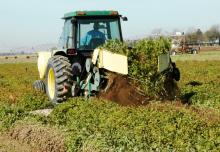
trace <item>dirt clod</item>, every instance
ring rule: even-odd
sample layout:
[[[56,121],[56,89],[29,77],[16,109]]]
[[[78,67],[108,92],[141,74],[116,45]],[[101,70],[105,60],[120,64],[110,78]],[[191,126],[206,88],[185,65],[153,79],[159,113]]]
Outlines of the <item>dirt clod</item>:
[[[49,114],[54,110],[52,109],[43,109],[39,110],[32,111],[29,113],[36,115],[47,116],[45,117],[49,116]]]
[[[27,125],[20,125],[16,126],[12,129],[10,131],[8,134],[11,139],[19,141],[21,143],[27,144],[34,148],[40,150],[38,151],[51,152],[63,152],[66,150],[65,147],[64,137],[60,134],[54,130],[50,128],[44,127],[40,125],[34,125],[31,124]]]
[[[105,91],[101,91],[98,95],[98,97],[103,99],[112,101],[118,103],[119,105],[128,106],[135,105],[133,106],[145,105],[147,104],[150,99],[150,98],[145,95],[138,90],[137,87],[136,87],[130,83],[131,81],[127,76],[119,75],[120,74],[111,73],[108,77],[109,81],[108,84],[109,88]]]

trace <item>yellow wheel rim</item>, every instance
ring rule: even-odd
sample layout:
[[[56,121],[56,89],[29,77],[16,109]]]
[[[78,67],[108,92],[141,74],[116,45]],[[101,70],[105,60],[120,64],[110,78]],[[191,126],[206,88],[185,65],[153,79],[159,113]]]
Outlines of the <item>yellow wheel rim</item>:
[[[48,74],[48,92],[51,99],[53,99],[55,95],[55,74],[53,69],[51,68],[50,67]]]

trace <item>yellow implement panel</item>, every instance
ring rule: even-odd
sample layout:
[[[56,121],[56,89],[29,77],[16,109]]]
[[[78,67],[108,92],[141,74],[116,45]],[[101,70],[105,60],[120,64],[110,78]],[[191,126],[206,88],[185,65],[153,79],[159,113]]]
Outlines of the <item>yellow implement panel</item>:
[[[170,57],[168,52],[167,54],[163,54],[158,57],[158,72],[162,72],[168,68],[170,64]]]
[[[128,73],[128,65],[127,56],[114,53],[111,52],[106,50],[105,50],[98,49],[94,50],[92,61],[94,65],[96,62],[99,68],[103,68],[113,72],[119,73],[125,75],[129,74]]]

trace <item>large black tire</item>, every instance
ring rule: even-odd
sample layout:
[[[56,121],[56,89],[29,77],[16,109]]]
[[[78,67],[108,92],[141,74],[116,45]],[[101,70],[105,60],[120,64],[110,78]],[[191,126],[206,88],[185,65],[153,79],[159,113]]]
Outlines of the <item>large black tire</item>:
[[[181,80],[180,79],[180,72],[178,68],[177,68],[175,63],[173,62],[171,62],[172,66],[172,73],[171,74],[174,80],[175,79],[177,81]]]
[[[196,49],[192,49],[191,52],[191,54],[198,54],[198,50]]]
[[[46,92],[45,85],[44,81],[40,80],[36,80],[33,84],[33,88],[38,91],[40,91],[44,93]]]
[[[173,78],[177,81],[181,80],[180,79],[180,73],[179,69],[175,67],[173,70]]]
[[[48,62],[48,65],[46,73],[46,92],[50,100],[55,104],[60,103],[64,101],[70,96],[71,96],[71,87],[73,82],[71,65],[67,57],[66,57],[58,55],[57,56],[53,56]]]
[[[173,56],[175,56],[177,52],[173,50],[173,52],[172,50],[170,54]]]

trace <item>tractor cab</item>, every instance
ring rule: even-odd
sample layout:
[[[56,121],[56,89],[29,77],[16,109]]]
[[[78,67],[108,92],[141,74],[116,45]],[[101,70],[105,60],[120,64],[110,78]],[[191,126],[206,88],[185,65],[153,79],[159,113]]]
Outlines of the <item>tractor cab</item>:
[[[73,12],[65,14],[63,18],[65,21],[62,34],[60,38],[59,47],[64,50],[67,55],[73,55],[77,53],[84,54],[84,55],[92,53],[94,49],[105,43],[108,40],[117,39],[121,41],[123,41],[122,33],[121,28],[120,19],[123,19],[125,22],[127,19],[126,17],[122,17],[117,11],[75,11],[77,12]]]

